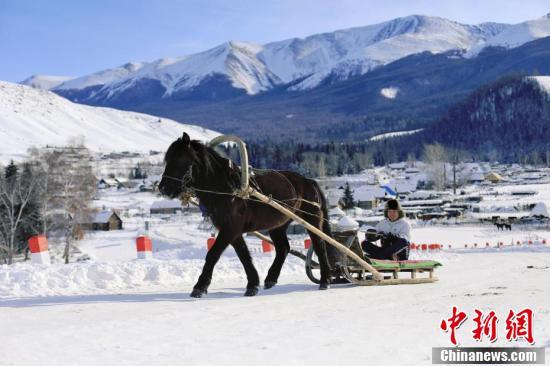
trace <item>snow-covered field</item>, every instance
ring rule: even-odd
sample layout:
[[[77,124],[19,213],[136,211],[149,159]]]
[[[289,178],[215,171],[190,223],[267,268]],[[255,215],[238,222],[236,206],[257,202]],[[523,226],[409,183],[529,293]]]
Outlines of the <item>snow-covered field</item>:
[[[99,232],[85,238],[78,246],[91,257],[92,261],[40,266],[24,263],[0,267],[0,365],[113,365],[158,365],[173,364],[196,365],[327,365],[361,363],[388,365],[431,365],[431,347],[450,346],[449,335],[438,328],[442,319],[450,317],[452,306],[456,306],[470,317],[456,333],[462,345],[480,345],[472,339],[474,310],[493,311],[500,317],[499,339],[494,345],[485,340],[482,345],[510,346],[505,337],[504,320],[510,308],[519,311],[528,307],[535,311],[534,334],[537,346],[550,347],[550,307],[549,303],[550,245],[542,245],[542,239],[550,240],[550,233],[542,230],[499,232],[489,226],[464,226],[416,225],[413,229],[413,242],[445,244],[445,250],[432,252],[413,252],[412,258],[434,258],[444,265],[436,272],[440,280],[432,284],[370,287],[335,285],[328,291],[321,291],[305,277],[303,261],[289,255],[277,286],[252,298],[242,297],[247,280],[232,247],[227,249],[216,267],[208,296],[200,300],[190,299],[189,294],[201,270],[209,231],[198,214],[164,217],[124,217],[124,230],[116,232]],[[145,212],[157,197],[148,193],[126,194],[111,189],[95,204]],[[143,232],[145,219],[150,221],[150,235],[153,240],[154,260],[136,260],[134,237]],[[258,240],[247,238],[261,279],[265,276],[274,257],[260,252]],[[464,243],[491,242],[491,248],[463,249]],[[505,243],[503,248],[493,248],[499,240]],[[527,243],[511,246],[512,240]]]

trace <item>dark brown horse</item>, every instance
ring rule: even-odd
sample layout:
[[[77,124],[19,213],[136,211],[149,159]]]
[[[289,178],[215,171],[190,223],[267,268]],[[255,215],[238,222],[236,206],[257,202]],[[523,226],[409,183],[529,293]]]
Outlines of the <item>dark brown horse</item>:
[[[178,197],[184,193],[194,192],[219,232],[214,244],[207,254],[202,272],[191,294],[192,297],[201,297],[207,293],[214,267],[223,252],[231,243],[244,267],[248,281],[245,296],[255,296],[258,292],[260,280],[243,237],[243,233],[264,230],[268,232],[275,246],[276,256],[264,282],[264,288],[268,289],[276,284],[283,264],[289,252],[290,248],[286,232],[291,220],[270,206],[254,199],[242,199],[232,194],[240,187],[240,168],[211,148],[195,140],[191,141],[185,132],[182,137],[171,144],[165,155],[165,169],[158,191],[171,198]],[[261,170],[250,178],[250,185],[259,191],[286,205],[291,210],[304,219],[330,236],[326,201],[320,188],[315,181],[289,171]],[[313,233],[309,232],[314,249],[320,261],[321,269],[321,280],[320,289],[327,289],[330,285],[330,272],[325,243]]]

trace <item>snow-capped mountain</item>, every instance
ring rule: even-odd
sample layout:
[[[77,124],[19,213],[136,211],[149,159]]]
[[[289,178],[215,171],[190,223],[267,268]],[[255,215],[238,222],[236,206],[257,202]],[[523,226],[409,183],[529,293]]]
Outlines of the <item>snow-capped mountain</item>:
[[[65,90],[76,89],[83,89],[91,87],[113,83],[130,74],[138,72],[143,66],[148,65],[148,63],[138,62],[132,62],[110,69],[103,70],[98,72],[69,80],[59,85],[55,89]]]
[[[133,63],[74,79],[57,86],[55,90],[70,97],[71,91],[80,90],[92,87],[87,94],[79,95],[80,99],[99,102],[111,99],[146,80],[155,82],[154,86],[162,89],[162,97],[166,97],[183,90],[191,90],[212,76],[222,76],[235,88],[252,95],[272,88],[277,85],[294,83],[290,89],[299,90],[313,88],[328,79],[339,80],[365,73],[375,68],[412,54],[426,52],[439,53],[454,49],[467,50],[487,44],[504,32],[520,27],[496,23],[485,23],[477,25],[466,25],[438,17],[414,15],[368,26],[353,28],[301,38],[295,38],[261,45],[239,42],[228,42],[204,52],[178,58],[166,58],[146,63]],[[537,37],[547,34],[543,31],[536,33]]]
[[[70,139],[83,137],[86,146],[97,152],[127,151],[145,152],[151,150],[165,150],[169,144],[185,131],[194,139],[207,141],[220,134],[197,126],[186,125],[167,119],[145,114],[115,110],[110,108],[94,107],[73,103],[51,92],[17,84],[0,81],[0,161],[5,162],[12,158],[23,157],[30,146],[57,145],[65,145]]]
[[[249,94],[254,94],[271,88],[281,81],[257,57],[261,46],[235,42],[229,42],[204,52],[180,58],[162,59],[149,63],[141,64],[140,68],[119,77],[113,77],[108,83],[95,83],[107,85],[101,89],[93,97],[97,99],[107,99],[136,85],[139,80],[157,80],[166,90],[164,95],[169,95],[178,90],[187,90],[199,85],[206,77],[217,74],[227,75],[233,87],[244,90]],[[78,86],[79,80],[73,82],[65,83],[56,88],[59,90],[82,89]],[[86,85],[91,86],[89,79]],[[103,72],[108,74],[110,69]]]
[[[550,35],[550,13],[537,19],[520,23],[509,27],[493,37],[486,42],[486,46],[502,46],[508,48],[516,47],[528,42],[541,38],[546,37]]]
[[[465,25],[442,18],[415,15],[378,24],[311,36],[304,39],[295,39],[267,44],[260,56],[274,73],[287,83],[305,77],[294,89],[308,89],[318,85],[330,76],[342,79],[359,74],[363,74],[378,66],[386,64],[409,55],[424,52],[440,53],[453,49],[468,49],[473,45],[485,41],[507,28],[507,25],[494,23],[481,24],[477,26]]]
[[[45,89],[47,90],[52,89],[61,84],[72,79],[72,77],[65,76],[43,75],[32,75],[32,76],[20,82],[20,84],[30,86],[34,88],[41,89]]]
[[[230,41],[206,51],[184,57],[160,59],[156,61],[131,63],[67,81],[52,88],[58,93],[74,101],[92,104],[121,106],[165,98],[184,100],[195,90],[201,90],[198,95],[218,98],[229,90],[231,95],[254,95],[281,85],[290,90],[308,90],[324,83],[337,81],[364,74],[376,68],[411,55],[426,52],[437,54],[457,49],[459,56],[475,57],[486,46],[516,47],[535,39],[550,36],[550,17],[546,16],[514,25],[495,23],[484,23],[477,25],[468,25],[438,17],[414,15],[377,24],[314,35],[304,38],[295,38],[262,45]]]
[[[537,19],[527,21],[507,27],[490,38],[485,42],[474,46],[467,53],[468,56],[475,56],[484,48],[491,46],[510,48],[514,48],[534,40],[550,36],[550,13]]]

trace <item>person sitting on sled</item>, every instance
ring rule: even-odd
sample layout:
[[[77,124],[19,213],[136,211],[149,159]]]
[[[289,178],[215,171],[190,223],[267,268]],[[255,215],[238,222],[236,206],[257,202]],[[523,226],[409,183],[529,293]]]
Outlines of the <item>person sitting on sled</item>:
[[[410,233],[410,225],[404,217],[404,213],[398,201],[394,199],[390,199],[386,204],[384,211],[384,219],[376,225],[375,230],[367,230],[366,239],[361,245],[367,256],[374,259],[397,260],[407,260],[409,255]],[[372,243],[381,238],[381,247]]]

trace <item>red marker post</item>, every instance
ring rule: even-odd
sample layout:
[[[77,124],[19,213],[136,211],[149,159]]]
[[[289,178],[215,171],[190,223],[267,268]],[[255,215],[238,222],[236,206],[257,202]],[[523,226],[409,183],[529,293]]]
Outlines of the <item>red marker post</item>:
[[[31,237],[28,241],[29,245],[29,249],[31,253],[31,263],[38,264],[51,264],[48,248],[48,242],[46,236],[42,235],[38,235]]]
[[[216,240],[215,236],[214,235],[213,233],[210,238],[207,239],[207,251],[209,251],[212,247],[214,244]]]
[[[272,252],[273,248],[273,246],[268,241],[262,240],[262,252],[264,253],[268,253]]]
[[[152,257],[152,243],[151,239],[147,236],[143,235],[136,237],[136,241],[137,257],[140,259],[151,259]]]

